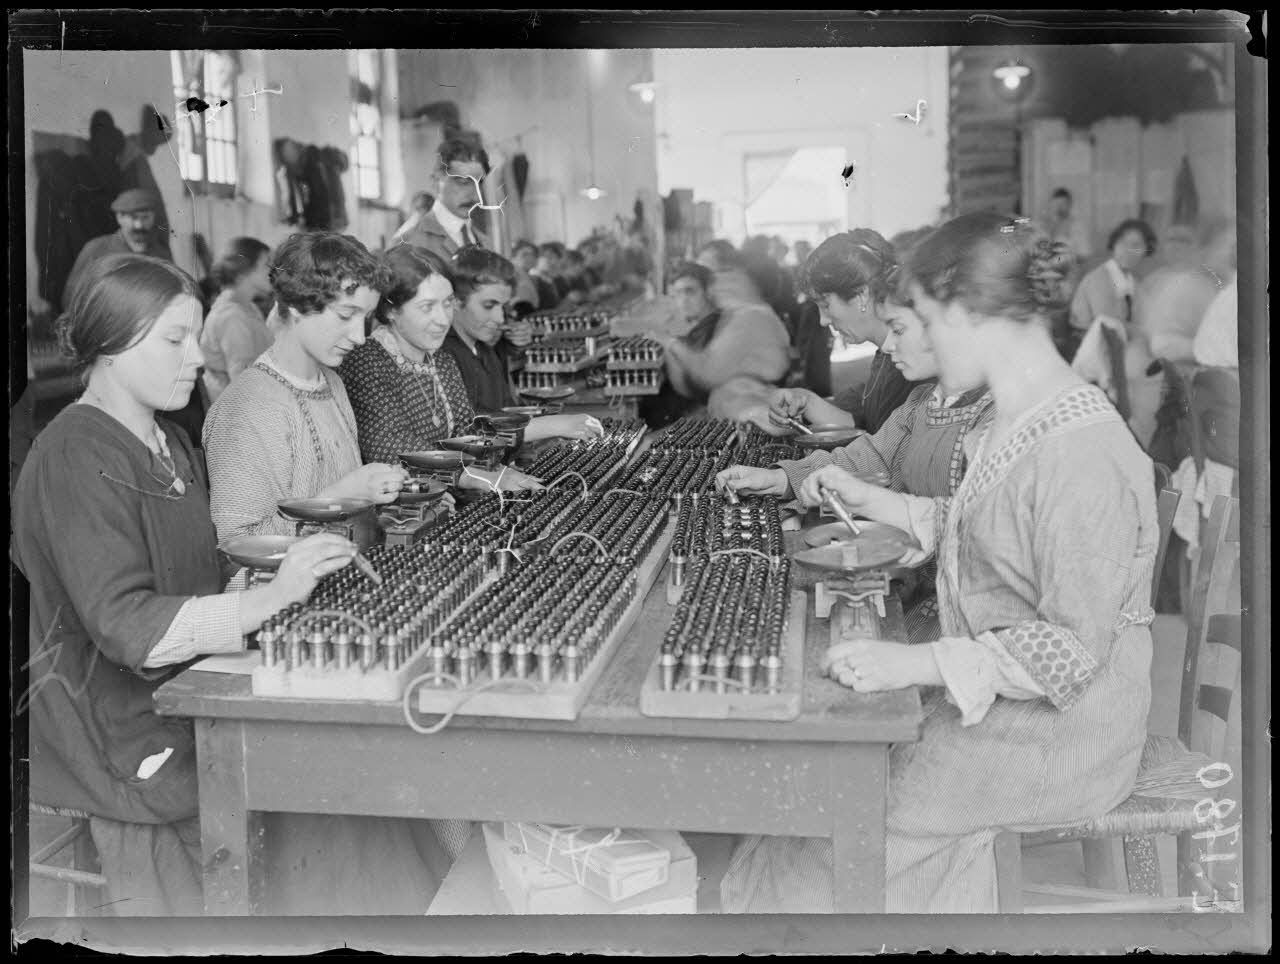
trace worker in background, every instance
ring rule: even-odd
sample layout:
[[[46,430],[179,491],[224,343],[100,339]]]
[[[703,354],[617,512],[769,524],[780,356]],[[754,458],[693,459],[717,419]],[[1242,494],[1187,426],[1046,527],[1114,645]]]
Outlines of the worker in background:
[[[63,292],[62,303],[68,305],[75,286],[90,264],[107,255],[131,253],[145,255],[172,262],[167,241],[158,234],[156,213],[160,206],[160,198],[148,189],[135,188],[121,192],[112,203],[111,207],[119,226],[117,231],[92,239],[82,248],[73,265]]]
[[[471,223],[470,216],[482,201],[477,187],[489,172],[488,158],[485,151],[473,143],[456,138],[445,141],[439,149],[434,173],[435,199],[429,211],[421,215],[412,227],[406,226],[396,233],[396,240],[431,251],[446,261],[461,248],[476,244],[492,251],[493,247],[489,239]]]

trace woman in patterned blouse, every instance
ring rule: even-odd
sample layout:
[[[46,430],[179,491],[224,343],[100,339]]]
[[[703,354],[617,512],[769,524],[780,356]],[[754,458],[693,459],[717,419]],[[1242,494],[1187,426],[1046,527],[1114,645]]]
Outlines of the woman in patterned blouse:
[[[456,303],[447,266],[436,254],[420,247],[399,244],[382,257],[391,277],[377,309],[378,322],[369,338],[346,357],[338,371],[346,388],[355,415],[361,455],[366,462],[397,462],[401,453],[435,448],[440,440],[465,433],[475,414],[456,365],[449,353],[438,351],[451,327]],[[538,488],[536,480],[508,468],[500,475],[503,489]],[[462,481],[463,486],[484,487],[498,475],[474,469]]]
[[[982,913],[998,909],[993,840],[1000,830],[1027,832],[1088,822],[1120,804],[1132,791],[1145,741],[1150,692],[1152,572],[1158,537],[1152,464],[1104,394],[1081,380],[1057,353],[1043,316],[1048,300],[1041,282],[1051,262],[1050,248],[1024,223],[985,212],[954,219],[921,244],[909,259],[909,293],[929,331],[943,379],[956,389],[989,386],[996,410],[989,428],[971,438],[969,468],[958,491],[950,498],[919,498],[866,484],[835,465],[819,469],[801,485],[800,497],[812,506],[831,490],[856,514],[910,530],[938,563],[940,638],[924,646],[853,638],[839,642],[825,655],[828,674],[861,694],[925,686],[921,739],[891,747],[885,847],[886,911],[914,913]],[[829,841],[751,838],[741,843],[722,887],[722,904],[728,911],[817,911],[832,908],[832,849]]]

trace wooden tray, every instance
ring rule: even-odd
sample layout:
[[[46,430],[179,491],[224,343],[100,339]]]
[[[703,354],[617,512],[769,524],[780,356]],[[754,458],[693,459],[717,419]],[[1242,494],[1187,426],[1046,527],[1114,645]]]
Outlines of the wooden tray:
[[[649,591],[665,564],[676,528],[669,518],[648,556],[638,569],[635,594],[614,628],[602,642],[576,684],[558,681],[532,692],[527,683],[512,678],[508,689],[500,682],[474,694],[459,706],[459,701],[468,691],[477,689],[483,680],[479,677],[473,686],[463,689],[419,687],[417,701],[419,713],[444,714],[456,708],[457,715],[534,719],[574,720],[624,637],[629,633],[644,604]]]
[[[788,620],[782,646],[783,670],[781,686],[778,693],[717,693],[708,691],[705,683],[699,692],[662,689],[659,654],[655,652],[651,667],[641,688],[640,711],[644,716],[710,719],[793,720],[799,716],[802,709],[807,601],[804,591],[793,589],[790,594]]]
[[[607,355],[607,350],[599,350],[595,354],[582,356],[569,363],[551,363],[526,361],[523,371],[533,374],[575,374],[600,364]]]
[[[602,393],[607,396],[643,396],[656,395],[660,393],[661,388],[657,387],[628,385],[622,386],[611,386],[607,385],[601,387]]]
[[[252,693],[256,696],[353,701],[400,701],[408,681],[425,671],[429,648],[425,645],[407,659],[399,669],[392,671],[376,668],[364,673],[356,666],[340,671],[335,668],[318,670],[309,666],[287,670],[280,664],[268,667],[259,663],[253,669],[251,676]],[[458,606],[459,611],[473,599],[488,592],[499,576],[495,570],[489,570],[474,593]]]

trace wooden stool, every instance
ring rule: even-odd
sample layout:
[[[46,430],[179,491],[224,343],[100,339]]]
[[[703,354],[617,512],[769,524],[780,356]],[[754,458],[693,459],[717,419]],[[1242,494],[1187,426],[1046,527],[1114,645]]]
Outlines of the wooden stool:
[[[96,870],[97,862],[89,827],[89,814],[76,810],[31,803],[29,810],[33,813],[69,818],[73,824],[30,857],[29,866],[32,876],[64,882],[68,885],[66,917],[77,916],[77,890],[95,890],[100,901],[106,887],[106,878]],[[58,867],[45,863],[73,844],[72,868]],[[88,870],[91,865],[95,870]]]

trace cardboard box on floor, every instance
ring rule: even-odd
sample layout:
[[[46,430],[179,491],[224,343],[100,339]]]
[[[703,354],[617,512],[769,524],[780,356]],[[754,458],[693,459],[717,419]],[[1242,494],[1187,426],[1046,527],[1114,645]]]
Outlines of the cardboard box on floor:
[[[597,896],[505,840],[501,823],[485,823],[483,827],[484,840],[495,883],[495,904],[504,905],[503,912],[517,914],[696,914],[698,882],[696,857],[677,832],[644,830],[643,834],[669,850],[671,857],[667,883],[616,903]]]

